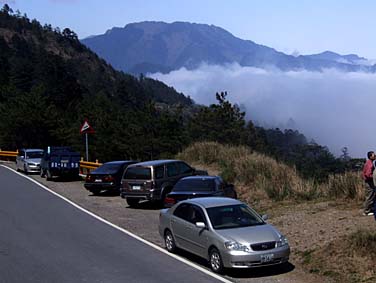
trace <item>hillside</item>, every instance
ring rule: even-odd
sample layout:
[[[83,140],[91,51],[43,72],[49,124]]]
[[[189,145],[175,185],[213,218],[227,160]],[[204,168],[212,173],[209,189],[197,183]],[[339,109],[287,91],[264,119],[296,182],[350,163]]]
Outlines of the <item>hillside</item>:
[[[39,71],[50,71],[54,63],[53,60],[58,61],[62,68],[66,68],[62,72],[69,73],[82,90],[82,92],[94,93],[100,90],[111,96],[117,95],[122,96],[118,93],[121,84],[125,84],[139,95],[145,95],[145,97],[139,97],[140,101],[148,98],[155,101],[169,104],[180,103],[186,105],[190,105],[191,101],[180,93],[158,81],[146,79],[140,81],[133,77],[116,71],[108,64],[79,42],[77,36],[74,32],[67,28],[62,31],[58,28],[54,29],[48,25],[42,26],[35,20],[31,21],[27,18],[11,16],[3,12],[0,19],[0,38],[2,51],[3,69],[13,61],[12,57],[14,56],[36,60],[44,56],[47,62],[43,62],[48,70],[34,70],[38,68],[31,63],[29,73],[33,74]]]
[[[71,145],[80,150],[84,147],[79,132],[80,125],[87,117],[97,133],[91,137],[92,158],[138,158],[163,153],[169,154],[180,147],[175,145],[179,142],[178,134],[181,130],[180,112],[189,112],[193,102],[182,94],[158,81],[143,77],[137,78],[115,70],[103,60],[78,41],[76,34],[68,28],[61,30],[47,25],[43,26],[37,21],[14,13],[6,4],[0,12],[0,109],[2,116],[0,123],[0,147],[12,149],[27,147],[44,147],[48,145]],[[138,138],[149,135],[151,139]],[[137,149],[132,147],[133,143],[139,145]],[[163,133],[156,129],[165,129]]]
[[[269,222],[275,225],[288,237],[291,250],[290,263],[294,264],[294,269],[285,280],[279,278],[278,282],[375,282],[376,274],[373,264],[376,257],[376,246],[375,219],[371,216],[363,216],[361,207],[364,199],[363,183],[360,172],[347,172],[343,174],[331,174],[327,181],[320,184],[314,181],[300,178],[295,169],[262,154],[252,151],[245,147],[225,146],[214,143],[195,143],[176,156],[185,160],[199,168],[206,168],[210,174],[218,174],[235,185],[239,198],[250,205],[262,214],[266,213],[270,218]],[[246,277],[254,276],[257,271],[251,270]]]
[[[337,55],[344,60],[325,56],[300,56],[296,57],[279,52],[272,48],[258,44],[249,40],[245,40],[235,37],[229,32],[217,26],[211,25],[182,22],[167,23],[161,22],[142,22],[127,24],[124,28],[114,27],[102,35],[92,36],[82,40],[84,44],[94,51],[117,69],[136,74],[142,73],[167,72],[183,67],[192,69],[203,63],[222,65],[228,63],[236,62],[243,66],[249,66],[265,68],[273,66],[283,70],[299,70],[303,69],[315,71],[320,71],[326,68],[335,68],[345,71],[374,71],[372,67],[363,65],[365,60],[353,60],[350,54],[346,56]]]
[[[283,161],[295,167],[303,178],[315,178],[317,182],[325,181],[331,172],[342,172],[352,167],[352,163],[334,157],[326,147],[308,141],[299,131],[256,128],[251,121],[245,121],[245,113],[228,101],[226,92],[216,93],[217,103],[207,107],[196,105],[188,98],[162,83],[140,75],[138,78],[116,71],[78,41],[76,34],[68,28],[62,30],[46,25],[42,27],[39,22],[11,12],[9,8],[0,11],[0,111],[2,115],[0,122],[0,148],[12,150],[24,147],[43,148],[50,145],[69,145],[84,153],[84,140],[78,131],[86,118],[95,131],[89,138],[89,152],[91,161],[97,158],[103,161],[124,159],[146,160],[172,157],[184,148],[197,141],[214,141],[222,144],[241,145]]]

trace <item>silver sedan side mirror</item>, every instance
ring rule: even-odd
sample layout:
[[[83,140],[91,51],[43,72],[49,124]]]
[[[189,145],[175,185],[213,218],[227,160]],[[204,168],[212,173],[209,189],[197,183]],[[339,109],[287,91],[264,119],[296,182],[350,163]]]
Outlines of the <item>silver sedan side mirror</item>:
[[[267,214],[263,214],[265,215],[262,215],[262,219],[265,221],[267,221],[269,218]]]
[[[206,228],[206,226],[204,222],[196,222],[196,227],[198,228],[202,228],[202,229]]]

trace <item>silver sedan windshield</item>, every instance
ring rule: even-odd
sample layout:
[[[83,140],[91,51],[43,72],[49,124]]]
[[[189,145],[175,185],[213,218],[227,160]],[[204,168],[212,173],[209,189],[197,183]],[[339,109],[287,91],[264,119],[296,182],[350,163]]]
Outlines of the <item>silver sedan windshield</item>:
[[[42,158],[43,156],[43,151],[29,151],[31,152],[26,152],[26,158],[30,159],[37,158]]]
[[[253,211],[247,206],[243,204],[239,205],[235,205],[215,207],[208,208],[206,209],[213,227],[215,229],[228,229],[235,228],[253,226],[266,224],[259,215]]]

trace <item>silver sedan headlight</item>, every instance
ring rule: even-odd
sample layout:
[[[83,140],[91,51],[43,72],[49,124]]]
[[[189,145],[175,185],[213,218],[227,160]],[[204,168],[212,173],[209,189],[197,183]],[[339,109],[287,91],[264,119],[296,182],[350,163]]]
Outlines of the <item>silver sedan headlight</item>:
[[[287,245],[288,245],[288,241],[286,237],[284,235],[280,235],[280,238],[278,242],[277,240],[276,246],[277,248],[280,247]]]
[[[225,242],[225,247],[230,250],[240,251],[249,252],[250,252],[250,248],[247,246],[242,244],[235,241],[227,241],[229,242]]]

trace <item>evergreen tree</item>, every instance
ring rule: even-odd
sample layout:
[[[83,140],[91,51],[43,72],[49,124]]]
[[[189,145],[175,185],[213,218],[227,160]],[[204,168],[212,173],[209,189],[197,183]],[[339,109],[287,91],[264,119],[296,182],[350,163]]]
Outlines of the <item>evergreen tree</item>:
[[[213,104],[208,107],[203,107],[192,119],[189,123],[189,134],[192,141],[216,141],[221,143],[234,144],[243,144],[246,138],[245,123],[245,118],[244,120],[245,113],[240,111],[239,107],[230,103],[226,98],[227,96],[227,92],[223,92],[219,93],[216,93],[216,98],[219,104]]]

